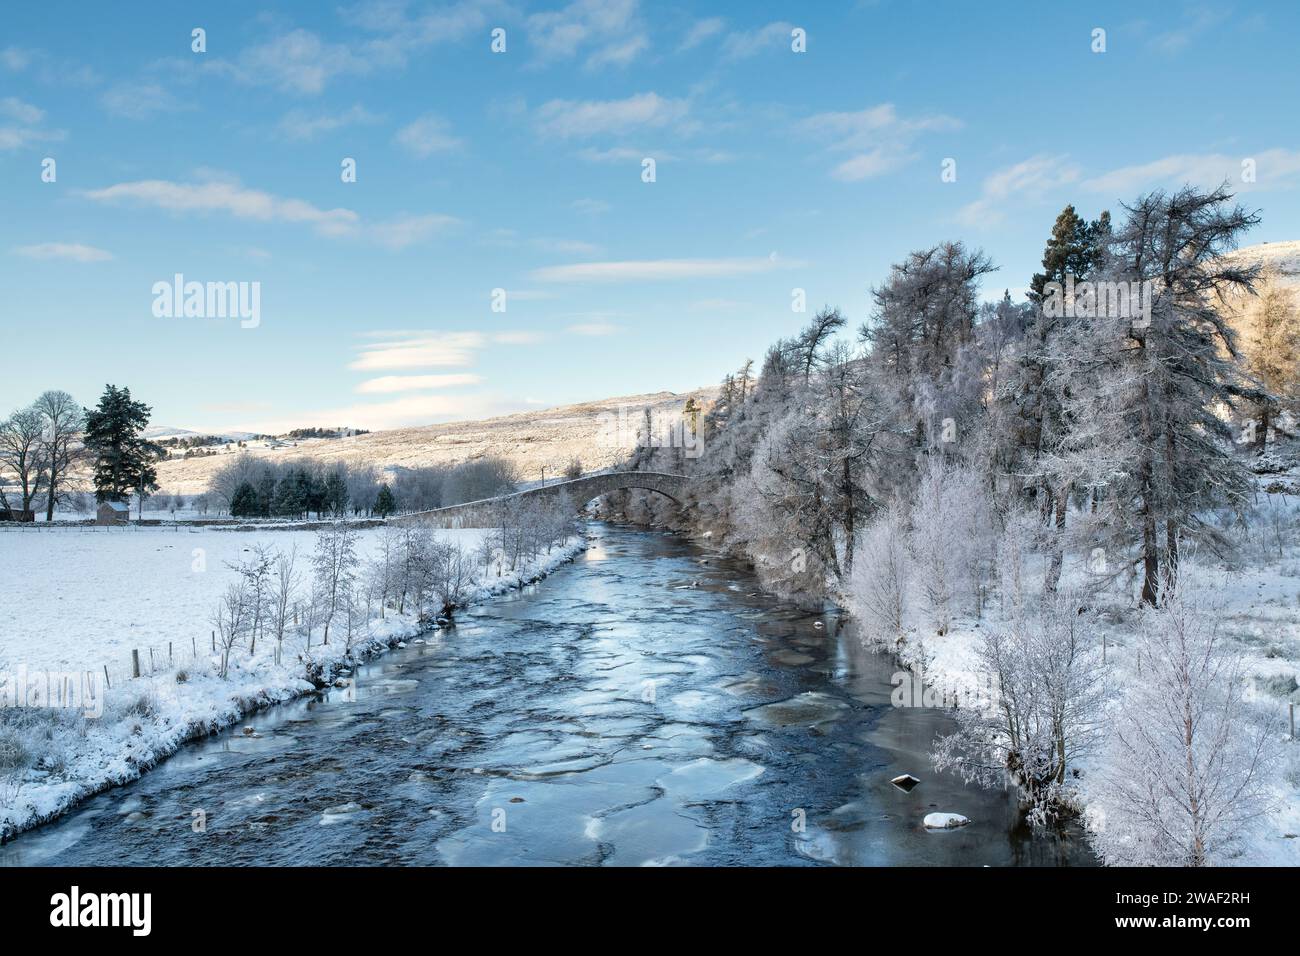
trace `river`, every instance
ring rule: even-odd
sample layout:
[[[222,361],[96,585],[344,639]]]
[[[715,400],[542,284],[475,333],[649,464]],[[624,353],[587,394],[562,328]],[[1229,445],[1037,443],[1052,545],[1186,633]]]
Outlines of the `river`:
[[[951,725],[940,710],[893,708],[889,702],[895,662],[867,651],[832,615],[809,613],[766,596],[743,566],[667,534],[593,522],[591,549],[538,585],[460,614],[456,627],[433,633],[358,670],[353,684],[255,714],[238,728],[192,743],[136,782],[98,795],[67,816],[0,847],[0,865],[430,865],[545,864],[634,865],[1092,865],[1096,861],[1079,836],[1036,835],[1020,825],[1010,794],[976,789],[931,769],[926,754],[933,736]],[[926,832],[921,819],[934,810],[960,812],[973,821],[961,830]],[[908,793],[889,782],[904,772],[922,780]]]

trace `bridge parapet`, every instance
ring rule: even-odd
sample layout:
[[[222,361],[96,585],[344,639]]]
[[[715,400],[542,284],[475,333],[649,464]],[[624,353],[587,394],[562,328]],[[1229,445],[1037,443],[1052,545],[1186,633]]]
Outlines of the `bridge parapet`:
[[[443,528],[463,528],[492,527],[498,523],[503,508],[508,508],[512,502],[539,501],[548,506],[568,498],[578,511],[593,499],[617,490],[640,489],[654,491],[681,504],[693,479],[683,475],[649,472],[608,472],[554,483],[504,496],[459,504],[439,509],[393,516],[388,522],[394,524],[421,524]]]

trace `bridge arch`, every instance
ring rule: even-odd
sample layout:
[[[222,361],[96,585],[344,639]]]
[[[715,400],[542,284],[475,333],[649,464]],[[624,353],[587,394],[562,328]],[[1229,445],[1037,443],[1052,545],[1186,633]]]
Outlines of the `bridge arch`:
[[[548,504],[568,497],[578,510],[591,500],[614,491],[636,489],[656,492],[681,505],[693,480],[685,475],[651,472],[607,472],[550,484],[508,495],[450,506],[433,510],[394,516],[388,522],[395,524],[425,524],[433,527],[454,528],[493,527],[498,523],[502,507],[508,507],[512,501],[539,500]]]

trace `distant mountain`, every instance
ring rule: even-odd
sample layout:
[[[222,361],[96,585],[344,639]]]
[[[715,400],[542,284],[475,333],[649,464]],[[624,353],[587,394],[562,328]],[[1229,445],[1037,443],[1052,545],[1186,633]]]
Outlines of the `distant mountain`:
[[[210,436],[228,439],[232,441],[247,440],[253,437],[253,433],[241,432],[218,432],[198,431],[166,425],[156,425],[147,428],[143,434],[145,438],[156,440],[168,438],[188,438],[204,436]]]

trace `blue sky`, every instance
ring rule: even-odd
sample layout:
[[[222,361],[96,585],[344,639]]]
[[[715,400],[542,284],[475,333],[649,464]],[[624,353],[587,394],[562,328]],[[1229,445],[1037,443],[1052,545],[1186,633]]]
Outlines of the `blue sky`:
[[[155,422],[199,429],[279,430],[317,423],[379,428],[474,417],[615,395],[710,384],[807,318],[791,311],[791,289],[805,288],[810,309],[838,304],[855,325],[868,315],[869,291],[908,250],[955,237],[986,250],[1001,267],[984,292],[1025,289],[1056,213],[1068,201],[1089,217],[1152,188],[1232,180],[1264,220],[1248,242],[1297,239],[1296,50],[1300,10],[1289,4],[1009,4],[525,2],[465,1],[449,3],[12,4],[0,31],[0,316],[7,347],[0,406],[5,412],[56,386],[91,404],[108,381],[153,404]],[[152,286],[179,273],[194,282],[260,282],[260,325],[243,329],[235,319],[155,317]],[[343,158],[356,159],[357,182],[340,181]],[[807,52],[791,51],[793,28],[806,30]],[[193,28],[206,30],[206,53],[191,51]],[[506,52],[490,50],[492,29],[505,29]],[[656,182],[642,182],[643,158],[656,159]],[[1256,182],[1241,183],[1242,160],[1255,160]],[[44,158],[56,160],[57,181],[41,181]],[[940,180],[944,159],[956,160],[956,182]],[[1094,28],[1105,29],[1106,52],[1092,52]],[[496,288],[506,289],[506,312],[491,310]]]

